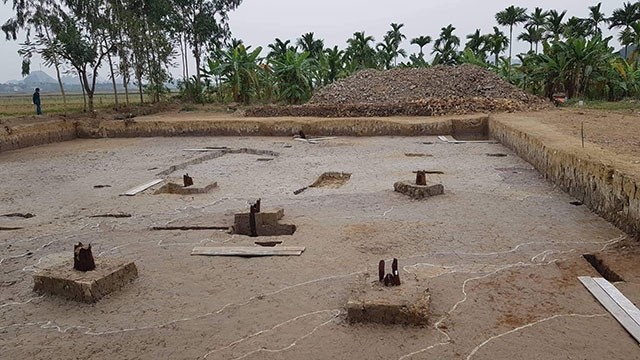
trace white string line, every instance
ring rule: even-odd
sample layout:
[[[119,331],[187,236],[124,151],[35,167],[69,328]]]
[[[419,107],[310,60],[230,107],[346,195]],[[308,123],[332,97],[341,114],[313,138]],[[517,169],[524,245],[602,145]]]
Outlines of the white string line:
[[[280,323],[268,329],[261,330],[238,340],[236,340],[223,347],[209,351],[202,357],[206,359],[209,355],[225,350],[245,341],[263,334],[270,332],[288,324],[294,322],[298,320],[306,317],[324,313],[332,313],[333,315],[330,320],[324,323],[317,327],[310,333],[302,337],[297,339],[293,344],[314,332],[320,327],[330,322],[340,315],[341,311],[336,309],[332,310],[323,310],[307,313],[290,319]],[[250,352],[241,357],[245,357],[262,349]],[[288,348],[292,347],[291,344]]]
[[[559,318],[570,317],[588,318],[605,317],[609,315],[605,314],[594,314],[590,315],[584,314],[556,314],[556,315],[533,322],[508,331],[492,337],[486,340],[474,348],[471,352],[466,358],[466,360],[470,360],[480,349],[489,343],[497,339],[519,331],[532,327],[545,322]]]
[[[1,305],[0,304],[0,308],[6,307],[8,306],[12,306],[25,305],[30,303],[35,300],[40,299],[41,299],[45,296],[44,295],[40,296],[31,298],[24,302],[12,302]]]
[[[32,322],[21,324],[16,324],[0,327],[0,330],[12,327],[19,327],[39,325],[43,329],[54,329],[62,334],[72,329],[83,329],[87,330],[83,334],[87,335],[98,336],[116,334],[137,331],[163,328],[173,324],[197,320],[219,314],[231,307],[239,308],[247,305],[257,299],[262,299],[268,296],[272,296],[292,289],[320,282],[336,279],[350,277],[354,276],[363,272],[355,272],[349,274],[326,277],[315,279],[285,287],[275,291],[250,297],[249,299],[242,303],[228,303],[216,311],[190,317],[173,320],[156,325],[151,325],[140,327],[126,328],[122,329],[97,332],[86,326],[73,326],[55,325],[53,321],[48,321]]]
[[[460,305],[467,301],[468,295],[466,288],[469,282],[486,278],[496,274],[502,271],[518,267],[546,266],[556,262],[558,260],[553,260],[546,263],[538,264],[529,264],[521,262],[514,264],[506,265],[484,275],[470,278],[467,279],[463,282],[462,287],[463,298],[454,304],[450,310],[445,314],[434,324],[434,328],[444,336],[445,340],[439,343],[434,344],[424,348],[402,356],[397,360],[402,360],[410,358],[418,354],[423,353],[437,347],[451,344],[452,339],[448,333],[443,330],[440,326]]]

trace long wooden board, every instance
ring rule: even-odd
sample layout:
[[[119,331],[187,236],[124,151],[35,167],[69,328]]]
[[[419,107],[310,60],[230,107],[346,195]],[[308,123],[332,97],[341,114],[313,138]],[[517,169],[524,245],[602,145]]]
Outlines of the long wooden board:
[[[129,190],[122,194],[120,195],[123,196],[134,196],[139,193],[146,190],[151,187],[160,183],[164,181],[163,179],[157,179],[141,185],[140,185]]]
[[[494,140],[471,140],[467,141],[461,140],[457,140],[451,136],[438,136],[439,139],[444,142],[449,143],[455,144],[476,143],[498,144],[498,142]]]
[[[269,256],[300,256],[305,251],[305,247],[197,247],[192,250],[191,255],[206,256],[235,256],[246,257]]]
[[[640,343],[640,325],[617,303],[615,299],[608,294],[593,278],[589,277],[577,277],[589,291],[602,305],[622,325],[636,341]]]
[[[603,278],[593,278],[596,283],[628,314],[640,327],[640,310],[623,294],[610,282]]]

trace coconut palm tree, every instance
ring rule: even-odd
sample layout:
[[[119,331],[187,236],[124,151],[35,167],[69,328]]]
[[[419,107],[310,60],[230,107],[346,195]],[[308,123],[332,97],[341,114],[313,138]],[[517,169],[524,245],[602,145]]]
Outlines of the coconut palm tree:
[[[455,65],[457,62],[458,52],[458,48],[460,44],[460,39],[452,33],[457,29],[451,24],[441,29],[440,37],[434,42],[434,48],[432,53],[436,55],[433,62],[434,64]]]
[[[509,45],[509,39],[500,31],[498,27],[494,26],[494,32],[490,34],[485,35],[487,48],[490,54],[494,55],[494,65],[498,67],[500,56],[499,58],[500,53],[504,51]]]
[[[432,42],[432,38],[429,36],[419,36],[417,37],[412,39],[410,43],[413,45],[415,45],[419,46],[420,50],[419,55],[420,58],[424,58],[423,48],[427,45]]]
[[[287,52],[287,50],[292,49],[298,50],[297,49],[297,47],[291,46],[291,40],[287,40],[283,42],[280,38],[276,38],[273,43],[268,45],[268,47],[270,51],[267,56],[267,58],[271,58],[280,56]]]
[[[317,59],[319,55],[323,52],[324,46],[324,41],[320,39],[315,39],[313,32],[303,34],[300,38],[298,38],[296,43],[299,48],[303,51],[309,52],[309,57],[313,59]]]
[[[482,59],[486,59],[486,37],[481,34],[480,29],[476,29],[474,33],[467,35],[467,42],[465,46],[465,50],[468,49],[477,57]]]
[[[588,36],[591,31],[591,27],[590,23],[588,23],[586,19],[582,19],[574,16],[569,19],[564,25],[564,35],[567,39],[574,38],[584,38]]]
[[[598,3],[597,5],[589,7],[589,18],[585,19],[587,23],[591,26],[593,35],[602,35],[602,31],[600,28],[600,24],[603,23],[605,24],[609,22],[609,20],[601,10],[602,3]]]
[[[376,51],[369,45],[375,41],[374,37],[366,35],[364,31],[354,33],[352,38],[348,39],[347,42],[348,46],[346,50],[346,53],[350,59],[355,68],[355,69],[374,68],[376,67]]]
[[[391,30],[388,31],[386,36],[391,40],[387,42],[392,45],[394,56],[393,61],[394,59],[394,65],[397,65],[397,59],[399,55],[406,57],[406,51],[402,49],[398,50],[402,41],[407,37],[401,32],[402,26],[403,28],[405,24],[391,23]]]
[[[404,24],[392,23],[390,24],[391,28],[387,33],[396,44],[400,45],[400,43],[407,37],[403,34],[402,34],[401,30],[404,26]]]
[[[533,26],[526,26],[525,28],[525,32],[521,33],[518,37],[518,40],[524,41],[530,43],[530,52],[533,52],[534,43],[535,44],[539,43],[542,39],[542,30],[538,29],[537,29]]]
[[[325,83],[331,83],[339,78],[344,67],[344,63],[343,61],[345,52],[339,49],[337,45],[332,48],[328,48],[324,50],[326,62],[327,70],[327,77]]]
[[[536,7],[532,13],[528,16],[528,20],[526,24],[527,27],[531,27],[542,34],[543,34],[543,30],[542,30],[547,22],[547,18],[549,13],[541,8]],[[541,38],[535,42],[535,53],[538,53],[538,49],[539,43],[544,39],[542,35]]]
[[[564,18],[567,12],[566,10],[560,13],[555,10],[550,10],[548,14],[547,21],[544,27],[545,33],[546,31],[545,39],[553,38],[557,41],[564,32]]]
[[[399,48],[395,38],[394,38],[388,33],[384,38],[383,42],[378,44],[376,47],[380,61],[381,65],[387,70],[392,67],[391,63],[398,64],[395,62],[399,54],[406,58],[407,54],[405,50]]]
[[[609,19],[609,29],[618,28],[623,28],[622,32],[629,32],[632,25],[638,21],[640,21],[640,2],[630,3],[632,2],[624,3],[623,7],[618,9],[614,10],[612,15]],[[628,59],[628,46],[631,44],[625,41],[622,43],[625,47],[625,59]],[[621,33],[620,40],[626,40],[628,36],[623,36]]]
[[[509,56],[508,61],[510,66],[512,58],[513,30],[514,25],[526,22],[528,19],[526,12],[528,10],[525,8],[517,7],[512,5],[502,11],[497,13],[495,16],[497,22],[500,25],[509,27]]]

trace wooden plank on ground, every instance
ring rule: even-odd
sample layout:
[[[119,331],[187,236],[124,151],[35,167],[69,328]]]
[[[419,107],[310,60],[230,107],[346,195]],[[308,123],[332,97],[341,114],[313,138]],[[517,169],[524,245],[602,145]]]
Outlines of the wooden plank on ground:
[[[122,194],[120,195],[127,196],[134,196],[139,193],[146,190],[151,187],[160,183],[164,181],[163,179],[157,179],[141,185],[133,188],[129,190]]]
[[[448,136],[438,136],[439,139],[444,142],[454,144],[476,143],[481,143],[494,144],[498,143],[497,141],[493,140],[467,140],[469,141],[461,140],[457,140],[451,136],[447,135]]]
[[[245,257],[268,256],[300,256],[305,251],[305,247],[197,247],[192,250],[191,255],[208,256],[236,256]]]
[[[590,277],[577,277],[589,291],[614,318],[633,336],[636,341],[640,343],[640,327],[629,314],[625,312],[623,308],[592,278]]]
[[[628,314],[640,327],[640,310],[623,294],[612,284],[604,278],[593,278],[596,283]]]

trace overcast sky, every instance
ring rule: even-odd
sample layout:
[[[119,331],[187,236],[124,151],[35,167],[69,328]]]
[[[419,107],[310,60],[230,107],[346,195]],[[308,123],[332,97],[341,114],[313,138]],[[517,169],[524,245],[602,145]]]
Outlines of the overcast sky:
[[[420,35],[428,35],[435,39],[444,25],[453,24],[457,29],[455,33],[465,43],[465,37],[479,28],[483,33],[490,32],[495,24],[494,14],[513,4],[531,10],[536,7],[547,9],[568,10],[567,18],[572,16],[587,17],[589,6],[597,4],[598,0],[525,0],[516,2],[512,0],[405,0],[393,2],[386,0],[330,0],[316,1],[294,0],[244,0],[240,7],[230,15],[230,25],[234,37],[242,40],[248,45],[265,47],[276,38],[294,40],[307,32],[314,32],[315,36],[324,40],[327,47],[337,45],[343,49],[346,45],[346,41],[355,31],[363,31],[380,41],[392,22],[405,24],[403,31],[407,38],[403,46],[411,52],[417,52],[417,47],[409,45],[409,40]],[[3,36],[1,41],[2,51],[0,58],[0,82],[21,78],[20,71],[21,58],[16,54],[19,47],[18,42],[4,40]],[[609,17],[614,9],[622,7],[624,0],[602,0],[602,10]],[[4,22],[12,13],[10,0],[6,5],[0,4],[0,22]],[[50,74],[54,74],[51,70],[43,68],[39,59],[34,59],[31,70],[43,70]],[[523,43],[514,44],[514,53],[528,50],[528,45]],[[521,27],[514,31],[514,38],[522,31]],[[178,69],[173,74],[181,74]],[[503,29],[507,34],[509,29]],[[101,74],[105,79],[107,74]]]

